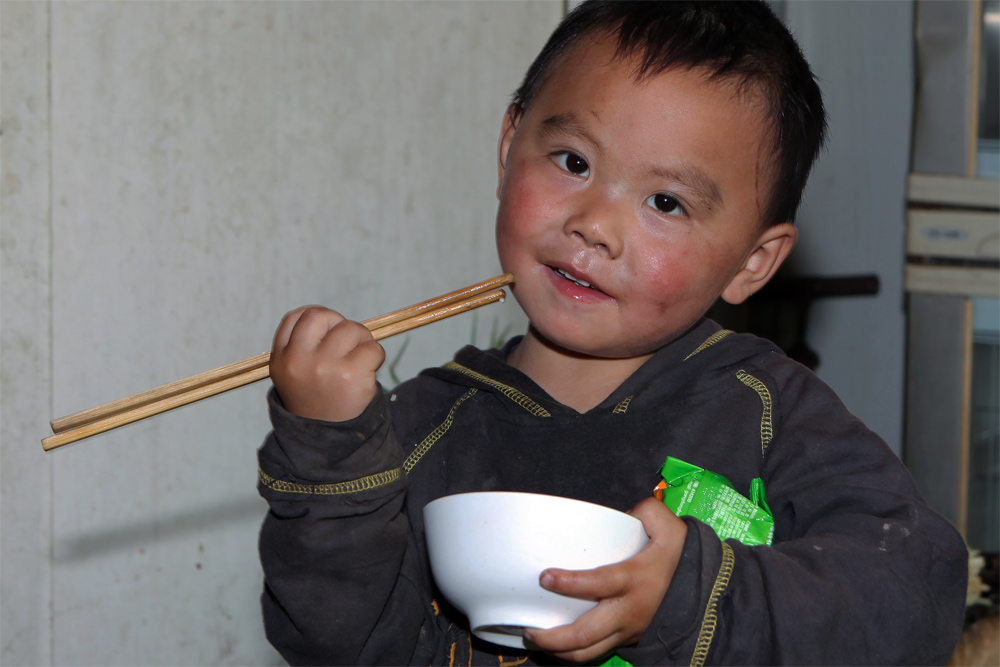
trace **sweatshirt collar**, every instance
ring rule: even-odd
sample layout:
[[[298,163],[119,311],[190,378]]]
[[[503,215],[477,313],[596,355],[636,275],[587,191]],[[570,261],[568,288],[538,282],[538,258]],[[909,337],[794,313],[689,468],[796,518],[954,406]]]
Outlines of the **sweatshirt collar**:
[[[721,357],[747,357],[746,345],[722,345],[723,341],[754,338],[732,334],[708,318],[703,318],[685,333],[659,350],[591,412],[615,409],[654,383],[663,384],[667,376],[672,376],[668,384],[680,386],[687,375],[705,371],[708,366],[718,366],[723,360],[718,353],[724,349],[728,352]],[[480,350],[472,346],[466,346],[459,350],[453,361],[441,368],[426,370],[423,374],[433,375],[459,385],[479,388],[486,391],[503,394],[535,416],[562,415],[580,415],[574,410],[556,401],[523,372],[505,363],[508,355],[520,342],[523,336],[515,336],[499,349]]]

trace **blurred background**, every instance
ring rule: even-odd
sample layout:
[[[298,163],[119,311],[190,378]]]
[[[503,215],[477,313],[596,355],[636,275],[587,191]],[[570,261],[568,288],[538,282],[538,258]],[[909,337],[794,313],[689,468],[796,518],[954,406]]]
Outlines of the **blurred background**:
[[[319,302],[360,320],[499,274],[493,242],[497,136],[509,95],[567,7],[562,0],[266,2],[4,1],[0,3],[2,218],[2,395],[0,419],[0,663],[7,665],[282,665],[263,637],[258,600],[262,584],[255,539],[266,507],[256,494],[256,450],[268,430],[263,382],[47,453],[40,448],[49,420],[268,350],[281,314],[301,304]],[[789,321],[774,336],[808,348],[818,374],[905,459],[913,404],[943,430],[916,457],[937,455],[937,504],[958,524],[996,497],[995,482],[970,497],[969,459],[982,451],[984,472],[996,467],[996,375],[971,372],[996,366],[996,242],[976,235],[996,209],[994,158],[965,139],[997,111],[977,111],[990,71],[979,56],[991,3],[785,1],[772,3],[796,35],[822,84],[831,119],[830,142],[809,185],[799,222],[800,242],[784,278],[789,291],[724,316],[748,328],[776,303],[792,310],[763,319]],[[387,341],[386,386],[445,361],[463,344],[487,345],[526,326],[517,306],[510,300]],[[907,234],[913,211],[952,208],[981,216],[956,232],[954,214],[921,227],[929,243],[974,235],[972,258],[930,262],[940,249],[913,246]],[[946,44],[939,72],[916,56],[930,24],[930,46]],[[952,384],[914,374],[951,344],[943,370]],[[950,162],[932,145],[942,129],[964,153]],[[915,293],[932,300],[915,334],[910,314]],[[802,294],[847,278],[862,282],[802,301]],[[952,89],[921,101],[924,80],[951,82]],[[964,8],[951,22],[926,17],[941,4]],[[928,350],[907,365],[913,337]],[[984,396],[975,429],[969,396]],[[996,513],[980,519],[988,532]]]

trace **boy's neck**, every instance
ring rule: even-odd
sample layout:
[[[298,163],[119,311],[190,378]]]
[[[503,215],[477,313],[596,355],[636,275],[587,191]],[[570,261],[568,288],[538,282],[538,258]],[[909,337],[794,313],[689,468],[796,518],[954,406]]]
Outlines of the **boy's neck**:
[[[510,354],[506,362],[528,376],[555,400],[582,413],[586,412],[600,404],[609,396],[653,354],[648,354],[637,357],[623,358],[603,358],[580,355],[555,346],[540,336],[530,328],[519,344]]]

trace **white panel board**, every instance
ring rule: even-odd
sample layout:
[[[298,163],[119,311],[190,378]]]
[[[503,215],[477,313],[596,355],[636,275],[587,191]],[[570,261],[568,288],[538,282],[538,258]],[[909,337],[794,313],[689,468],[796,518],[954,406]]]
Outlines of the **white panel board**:
[[[301,303],[322,303],[361,319],[498,274],[493,241],[496,139],[507,98],[561,13],[560,3],[377,3],[76,2],[51,5],[53,297],[53,418],[267,350],[280,315]],[[53,661],[58,664],[271,664],[280,660],[264,640],[257,601],[261,586],[255,539],[265,506],[255,493],[255,451],[267,429],[261,383],[53,452]],[[474,318],[482,345],[493,321],[522,330],[524,322],[511,299],[507,304],[412,333],[396,370],[400,377],[442,362],[471,338]],[[398,352],[399,340],[388,345],[391,358]]]
[[[911,209],[907,216],[907,254],[928,257],[943,257],[979,261],[1000,260],[1000,214],[993,212],[958,210],[941,210]]]
[[[875,273],[880,279],[880,293],[875,297],[824,299],[815,303],[810,310],[808,342],[821,358],[817,373],[836,390],[848,407],[887,441],[897,454],[901,451],[905,333],[903,276],[906,190],[913,102],[913,3],[818,1],[784,3],[787,21],[819,79],[830,120],[828,145],[811,176],[798,222],[800,240],[789,261],[789,268],[798,275],[833,277]]]
[[[50,268],[48,98],[48,4],[35,2],[0,2],[0,56],[3,93],[0,97],[0,163],[0,204],[2,259],[0,263],[0,300],[3,326],[0,335],[0,477],[0,562],[0,665],[51,664],[51,640],[49,616],[51,568],[50,563],[51,489],[50,462],[38,445],[38,435],[44,435],[50,411]]]

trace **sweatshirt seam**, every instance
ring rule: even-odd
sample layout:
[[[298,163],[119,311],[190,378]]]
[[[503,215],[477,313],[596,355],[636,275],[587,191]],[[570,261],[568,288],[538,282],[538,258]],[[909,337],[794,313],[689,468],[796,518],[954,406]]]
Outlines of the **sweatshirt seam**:
[[[734,332],[731,330],[723,329],[713,334],[708,338],[697,348],[685,357],[683,361],[686,361],[708,348],[714,345]]]
[[[725,542],[722,542],[722,560],[705,608],[702,623],[690,663],[691,667],[703,667],[713,640],[718,624],[718,603],[722,594],[728,587],[734,565],[734,553],[732,547]]]
[[[634,395],[630,395],[618,403],[612,411],[613,414],[625,414]]]
[[[306,484],[277,479],[265,472],[263,468],[258,466],[258,479],[263,486],[277,492],[283,493],[330,496],[337,495],[345,495],[374,489],[389,485],[401,479],[403,472],[402,466],[345,482],[314,484]]]
[[[422,440],[405,460],[402,466],[403,471],[408,474],[422,458],[450,429],[454,422],[454,417],[457,410],[460,405],[473,396],[478,393],[478,389],[472,388],[457,399],[450,409],[444,420]]]
[[[762,412],[760,422],[760,430],[761,452],[762,458],[766,453],[767,449],[774,437],[773,410],[774,406],[771,394],[765,383],[753,375],[742,369],[736,372],[736,378],[746,386],[756,392],[762,403]]]
[[[536,417],[551,417],[551,413],[535,401],[522,392],[514,388],[452,361],[445,364],[443,368],[461,373],[471,378],[489,386],[497,390],[517,405]]]

